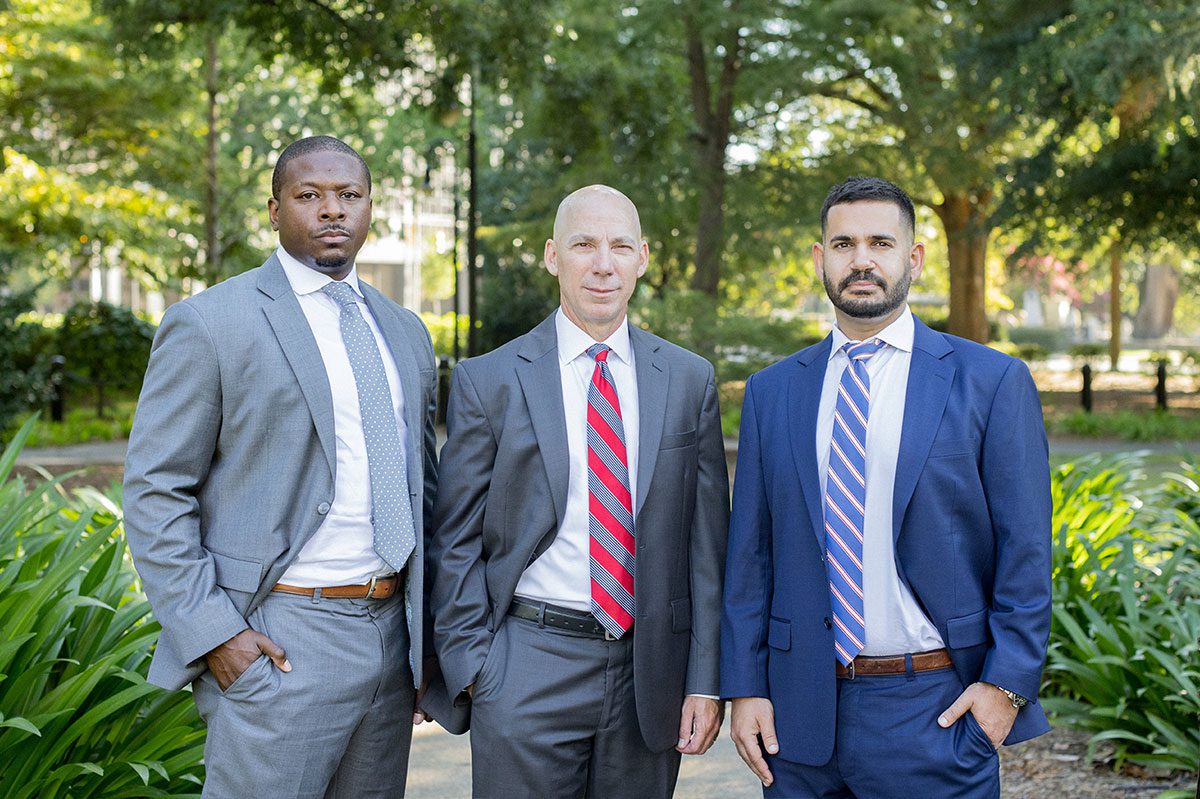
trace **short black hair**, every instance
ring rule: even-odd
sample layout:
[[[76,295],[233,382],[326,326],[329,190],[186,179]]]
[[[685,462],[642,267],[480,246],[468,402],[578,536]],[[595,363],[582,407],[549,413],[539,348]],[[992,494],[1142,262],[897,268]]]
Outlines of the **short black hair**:
[[[293,159],[316,152],[336,152],[351,156],[359,162],[366,177],[368,192],[371,188],[371,174],[368,166],[360,154],[353,147],[338,139],[330,136],[320,135],[300,139],[287,146],[277,159],[272,176],[272,197],[278,200],[283,187],[283,178],[287,165]]]
[[[876,177],[852,176],[831,188],[821,209],[820,217],[822,238],[825,234],[829,210],[834,206],[861,201],[879,201],[890,202],[898,206],[911,235],[915,237],[915,210],[911,198],[898,186],[886,180]]]

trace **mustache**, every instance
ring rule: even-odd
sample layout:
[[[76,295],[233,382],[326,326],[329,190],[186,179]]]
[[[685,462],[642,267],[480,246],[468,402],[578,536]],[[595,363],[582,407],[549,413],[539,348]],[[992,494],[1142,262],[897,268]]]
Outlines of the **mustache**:
[[[887,283],[879,276],[872,272],[865,271],[861,272],[853,272],[845,278],[839,283],[838,290],[842,291],[846,289],[854,282],[870,282],[884,289],[887,289]]]
[[[328,233],[338,233],[349,236],[352,235],[351,231],[346,228],[339,225],[332,225],[321,228],[314,236],[315,238]]]

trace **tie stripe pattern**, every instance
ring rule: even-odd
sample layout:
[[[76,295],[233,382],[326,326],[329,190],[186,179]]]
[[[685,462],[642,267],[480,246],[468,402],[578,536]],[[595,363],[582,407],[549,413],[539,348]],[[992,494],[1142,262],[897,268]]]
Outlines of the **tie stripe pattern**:
[[[634,524],[624,429],[615,386],[607,359],[610,347],[595,343],[586,353],[597,362],[588,388],[587,422],[591,598],[591,611],[611,636],[619,638],[633,625],[635,611],[634,590]]]
[[[415,530],[407,478],[406,451],[400,439],[392,398],[379,348],[372,330],[360,311],[353,288],[341,281],[332,281],[321,289],[340,305],[340,329],[356,383],[368,463],[375,551],[395,572],[401,571],[415,547]]]
[[[843,348],[849,359],[838,386],[824,500],[827,566],[833,614],[835,655],[842,664],[849,665],[865,644],[865,627],[863,595],[863,537],[866,489],[866,435],[869,410],[869,376],[865,364],[885,345],[881,340],[873,339],[864,342],[848,341]]]

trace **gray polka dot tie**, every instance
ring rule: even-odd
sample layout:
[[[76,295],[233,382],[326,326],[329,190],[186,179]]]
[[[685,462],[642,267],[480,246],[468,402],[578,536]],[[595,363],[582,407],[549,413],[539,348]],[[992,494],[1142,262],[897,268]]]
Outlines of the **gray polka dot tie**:
[[[366,444],[371,492],[375,551],[394,571],[401,571],[415,546],[414,522],[408,486],[404,447],[400,439],[390,391],[380,351],[373,333],[358,307],[354,290],[345,282],[335,281],[325,285],[322,290],[340,305],[340,329],[357,386],[362,426]]]

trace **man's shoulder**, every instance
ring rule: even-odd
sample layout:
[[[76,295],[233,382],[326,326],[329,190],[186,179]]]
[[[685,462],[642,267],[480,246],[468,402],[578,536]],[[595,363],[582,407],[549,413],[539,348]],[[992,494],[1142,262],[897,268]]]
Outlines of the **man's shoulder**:
[[[228,316],[237,317],[242,311],[246,300],[259,293],[257,289],[258,276],[263,267],[259,266],[235,275],[207,288],[168,307],[166,314],[177,315],[189,310],[204,318],[222,318]]]

